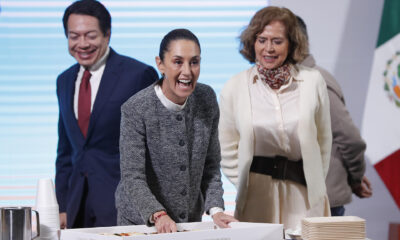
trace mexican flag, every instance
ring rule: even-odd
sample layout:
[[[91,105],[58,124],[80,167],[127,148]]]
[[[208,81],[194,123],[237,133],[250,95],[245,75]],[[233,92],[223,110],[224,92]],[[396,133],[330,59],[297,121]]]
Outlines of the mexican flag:
[[[362,130],[362,135],[367,143],[366,155],[373,165],[390,192],[398,207],[400,208],[400,0],[385,0],[381,22],[377,46],[374,54],[374,58],[363,119]]]

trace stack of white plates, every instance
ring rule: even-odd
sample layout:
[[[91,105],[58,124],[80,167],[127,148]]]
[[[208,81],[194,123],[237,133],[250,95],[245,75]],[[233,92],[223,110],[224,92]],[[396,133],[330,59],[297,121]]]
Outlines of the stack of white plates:
[[[304,218],[302,221],[302,238],[305,240],[335,240],[339,239],[354,240],[365,240],[365,220],[361,218],[354,216],[344,216],[342,217],[322,217]]]

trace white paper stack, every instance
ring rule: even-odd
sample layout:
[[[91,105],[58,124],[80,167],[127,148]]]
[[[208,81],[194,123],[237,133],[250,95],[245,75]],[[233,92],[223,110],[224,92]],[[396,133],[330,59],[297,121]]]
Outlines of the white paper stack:
[[[305,240],[335,240],[339,239],[354,240],[365,240],[365,220],[361,218],[354,216],[344,216],[342,217],[322,217],[304,218],[302,221],[302,238]]]

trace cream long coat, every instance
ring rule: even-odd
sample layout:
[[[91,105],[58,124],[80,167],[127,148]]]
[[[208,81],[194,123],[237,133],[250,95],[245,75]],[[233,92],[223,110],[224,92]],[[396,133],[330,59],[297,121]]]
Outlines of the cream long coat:
[[[326,194],[325,178],[328,171],[332,141],[329,102],[326,84],[319,71],[300,65],[295,65],[291,72],[291,76],[299,82],[300,97],[299,98],[299,113],[298,134],[304,166],[303,165],[307,186],[309,203],[311,207],[322,200]],[[221,163],[222,171],[237,188],[236,211],[241,215],[246,197],[249,172],[254,153],[254,136],[252,122],[252,110],[248,83],[254,79],[258,74],[256,67],[254,66],[249,69],[242,72],[232,77],[225,85],[220,94],[220,111],[219,136],[221,147],[222,160]]]
[[[326,183],[330,206],[333,207],[342,206],[352,201],[352,192],[351,185],[356,184],[360,184],[365,173],[365,161],[364,156],[366,144],[362,138],[358,129],[355,125],[346,107],[343,93],[340,86],[334,77],[324,69],[316,65],[315,60],[311,54],[301,64],[305,66],[317,69],[321,74],[325,80],[328,88],[328,94],[330,102],[330,108],[333,140],[330,163]]]

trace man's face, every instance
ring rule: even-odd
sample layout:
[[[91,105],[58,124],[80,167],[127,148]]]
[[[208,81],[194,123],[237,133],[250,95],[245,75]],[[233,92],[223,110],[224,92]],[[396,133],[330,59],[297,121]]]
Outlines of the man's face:
[[[105,36],[100,29],[99,23],[98,19],[92,16],[87,15],[75,14],[71,14],[68,19],[67,25],[68,27],[68,33],[67,31],[69,53],[78,61],[78,63],[86,68],[90,68],[94,64],[103,56],[107,49],[109,42],[110,36],[110,32],[107,32]]]

